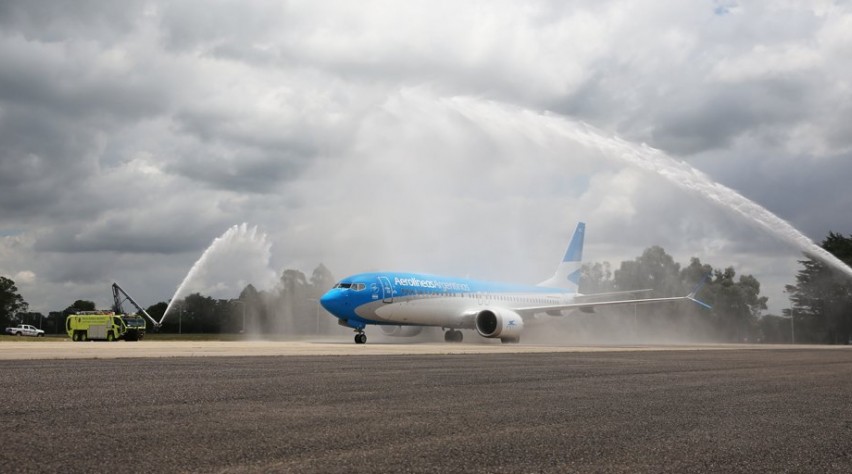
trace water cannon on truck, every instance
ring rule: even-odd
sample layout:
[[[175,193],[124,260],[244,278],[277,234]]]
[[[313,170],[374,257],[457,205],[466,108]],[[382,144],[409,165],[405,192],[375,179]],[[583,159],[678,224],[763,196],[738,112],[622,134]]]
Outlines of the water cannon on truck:
[[[131,332],[141,333],[139,339],[141,339],[144,334],[146,326],[146,321],[139,315],[144,315],[153,325],[154,329],[158,329],[161,325],[162,320],[158,322],[152,317],[139,305],[133,299],[124,289],[114,282],[112,286],[114,305],[114,310],[121,314],[125,314],[125,320],[128,325],[128,331]],[[135,314],[128,314],[124,312],[123,305],[124,302],[128,302],[134,306],[137,311]]]

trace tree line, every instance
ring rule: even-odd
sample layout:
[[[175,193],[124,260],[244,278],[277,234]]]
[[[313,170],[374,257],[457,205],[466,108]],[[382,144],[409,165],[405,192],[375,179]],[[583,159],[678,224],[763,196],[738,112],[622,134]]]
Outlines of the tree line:
[[[796,283],[785,286],[791,305],[779,315],[765,314],[768,299],[760,294],[760,283],[753,275],[737,275],[733,267],[715,268],[693,256],[687,265],[679,264],[659,246],[651,246],[635,259],[621,262],[617,269],[607,262],[587,263],[583,267],[579,291],[584,294],[634,292],[635,298],[684,296],[706,279],[697,297],[711,306],[709,310],[694,304],[660,305],[634,305],[597,311],[605,315],[614,315],[617,326],[632,324],[647,335],[664,332],[676,326],[687,335],[706,340],[738,342],[746,341],[815,343],[848,344],[852,338],[852,285],[847,276],[810,256],[800,261],[802,268],[796,276]],[[288,269],[283,271],[276,287],[262,291],[248,284],[236,299],[217,299],[196,293],[175,302],[172,311],[165,319],[161,331],[171,333],[237,333],[296,336],[340,332],[336,322],[319,304],[319,299],[335,282],[334,275],[321,263],[309,276],[298,270]],[[28,305],[11,279],[0,276],[0,325],[31,324],[57,334],[63,333],[65,317],[76,311],[96,309],[93,302],[79,299],[63,310],[45,315],[28,311]],[[852,264],[852,235],[846,237],[832,232],[822,243],[822,247],[848,264]],[[168,303],[160,302],[145,308],[157,321],[163,316]]]
[[[586,294],[619,292],[619,299],[661,298],[683,296],[701,286],[696,298],[710,306],[709,309],[694,303],[629,305],[595,310],[603,314],[632,315],[637,332],[644,336],[653,336],[657,333],[677,334],[684,337],[697,339],[733,342],[746,342],[762,340],[759,324],[762,312],[767,308],[767,298],[760,295],[760,283],[753,275],[737,275],[733,267],[715,269],[694,256],[685,267],[678,263],[659,246],[651,246],[634,260],[624,261],[615,270],[608,262],[585,264],[580,282],[580,292]]]

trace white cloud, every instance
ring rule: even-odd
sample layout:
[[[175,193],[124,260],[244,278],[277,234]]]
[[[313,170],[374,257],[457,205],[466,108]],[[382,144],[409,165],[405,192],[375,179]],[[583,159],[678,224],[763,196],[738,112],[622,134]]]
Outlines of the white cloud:
[[[765,80],[792,74],[807,73],[812,72],[821,65],[823,59],[817,50],[800,44],[780,45],[769,47],[761,44],[754,47],[746,53],[733,58],[724,58],[713,67],[711,74],[720,81],[733,83],[754,80]]]
[[[31,285],[36,282],[36,275],[34,272],[27,270],[22,270],[15,274],[14,279],[15,283]]]

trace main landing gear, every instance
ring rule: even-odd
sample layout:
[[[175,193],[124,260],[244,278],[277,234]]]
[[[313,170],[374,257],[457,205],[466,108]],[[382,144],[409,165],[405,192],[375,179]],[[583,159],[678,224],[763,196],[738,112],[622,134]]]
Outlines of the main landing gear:
[[[367,336],[362,332],[364,331],[360,331],[355,335],[354,340],[356,344],[365,344],[367,340]]]
[[[445,335],[445,342],[458,343],[462,342],[463,338],[463,332],[456,330],[449,329],[451,330],[446,331],[444,337]]]

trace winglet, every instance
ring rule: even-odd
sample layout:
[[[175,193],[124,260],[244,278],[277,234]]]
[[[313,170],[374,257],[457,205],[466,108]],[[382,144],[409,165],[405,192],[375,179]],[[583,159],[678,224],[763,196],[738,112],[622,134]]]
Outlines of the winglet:
[[[707,309],[712,309],[712,306],[697,299],[696,300],[696,295],[704,286],[708,281],[712,273],[707,273],[697,285],[693,289],[687,296],[686,298],[695,303]]]

